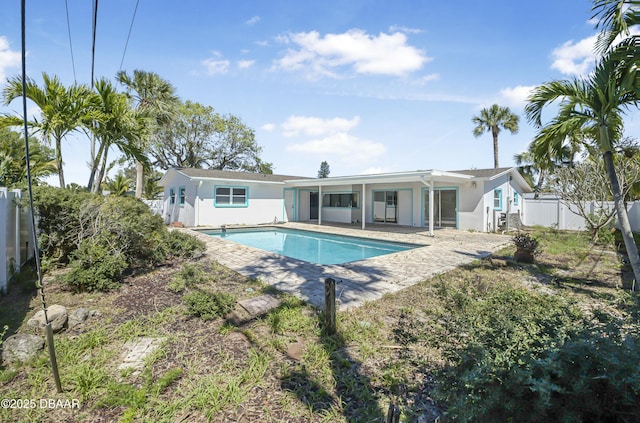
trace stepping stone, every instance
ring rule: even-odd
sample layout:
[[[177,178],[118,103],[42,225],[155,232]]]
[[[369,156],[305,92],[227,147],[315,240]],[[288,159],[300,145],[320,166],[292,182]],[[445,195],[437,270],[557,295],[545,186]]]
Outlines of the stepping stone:
[[[166,338],[155,338],[143,337],[126,342],[123,347],[123,361],[118,368],[123,369],[132,368],[136,370],[142,369],[144,366],[144,361],[147,356],[158,348],[165,339]]]
[[[282,301],[268,294],[244,300],[238,302],[247,312],[253,316],[261,315],[266,313],[272,309],[278,307]]]

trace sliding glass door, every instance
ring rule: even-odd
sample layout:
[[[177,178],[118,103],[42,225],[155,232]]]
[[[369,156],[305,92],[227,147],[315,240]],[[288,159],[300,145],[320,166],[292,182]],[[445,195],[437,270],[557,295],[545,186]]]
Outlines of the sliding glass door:
[[[385,223],[397,223],[398,217],[398,191],[374,191],[374,214],[373,218],[374,222]]]
[[[448,227],[457,228],[457,193],[455,189],[435,189],[433,193],[434,200],[434,204],[433,208],[434,212],[434,227]],[[429,226],[429,190],[424,190],[424,205],[425,226]]]

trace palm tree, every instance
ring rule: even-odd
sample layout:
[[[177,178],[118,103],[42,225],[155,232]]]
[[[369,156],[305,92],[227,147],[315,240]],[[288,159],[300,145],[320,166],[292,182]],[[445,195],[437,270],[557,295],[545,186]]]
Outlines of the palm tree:
[[[640,14],[638,8],[639,4],[637,0],[594,0],[592,10],[595,12],[593,18],[598,18],[598,22],[595,28],[600,30],[596,44],[596,51],[601,54],[606,53],[620,36],[625,38],[618,46],[624,47],[627,46],[636,46],[637,35],[632,35],[630,31],[631,27],[640,24]]]
[[[96,91],[91,98],[91,111],[92,121],[87,123],[87,130],[93,134],[98,143],[98,150],[92,163],[88,187],[93,192],[97,192],[108,169],[107,158],[109,149],[115,145],[127,158],[132,158],[148,166],[147,159],[137,145],[137,140],[145,135],[147,128],[143,117],[132,109],[127,96],[116,91],[112,84],[107,79],[101,79],[95,85]]]
[[[129,191],[133,182],[133,181],[121,173],[118,173],[114,179],[108,178],[105,184],[105,188],[113,195],[122,196],[126,195]]]
[[[127,88],[127,92],[134,104],[137,111],[150,118],[149,125],[160,124],[168,121],[173,114],[173,110],[178,102],[178,98],[175,94],[175,88],[168,82],[155,73],[138,70],[134,70],[132,77],[124,71],[119,71],[116,75],[116,79]],[[136,190],[135,194],[136,198],[141,198],[143,190],[144,168],[141,162],[136,161]],[[149,137],[138,139],[138,147],[144,151],[148,148],[149,142]],[[145,132],[149,134],[153,131],[149,130]]]
[[[23,187],[27,185],[26,161],[25,145],[24,140],[19,133],[11,131],[5,128],[0,128],[0,186],[9,187]],[[42,145],[35,140],[30,138],[29,142],[30,144],[30,168],[32,177],[37,184],[38,179],[57,173],[57,169],[53,150],[47,147]]]
[[[488,108],[481,109],[479,116],[472,117],[472,121],[476,126],[473,131],[474,136],[478,137],[487,132],[491,132],[493,139],[494,161],[494,167],[499,168],[499,158],[498,135],[502,128],[508,130],[513,134],[517,133],[519,129],[519,117],[511,112],[508,107],[501,107],[495,104]]]
[[[593,73],[585,79],[577,79],[554,81],[539,86],[532,92],[525,110],[529,120],[541,129],[533,142],[538,144],[538,152],[553,150],[559,141],[577,133],[590,135],[592,139],[596,141],[595,145],[585,145],[597,150],[602,156],[612,188],[615,206],[625,245],[633,270],[636,281],[640,281],[640,260],[629,222],[627,212],[615,168],[613,157],[613,145],[620,141],[623,127],[622,114],[630,107],[637,105],[638,97],[635,89],[637,76],[635,67],[621,67],[621,58],[612,52],[603,57],[598,63]],[[558,113],[550,122],[543,126],[541,119],[543,108],[558,100],[560,100]],[[585,144],[589,138],[583,137]]]
[[[45,142],[53,141],[55,146],[55,157],[60,186],[64,189],[65,185],[61,143],[66,135],[80,128],[86,109],[85,101],[90,94],[90,89],[83,85],[75,84],[68,88],[62,85],[58,77],[51,77],[43,72],[43,88],[39,87],[32,79],[27,79],[25,89],[27,98],[34,102],[39,107],[41,114],[41,119],[28,122],[29,127],[40,133]],[[22,80],[19,76],[9,79],[3,91],[4,104],[7,105],[15,99],[22,96]],[[22,116],[3,116],[4,126],[18,126],[22,124]]]

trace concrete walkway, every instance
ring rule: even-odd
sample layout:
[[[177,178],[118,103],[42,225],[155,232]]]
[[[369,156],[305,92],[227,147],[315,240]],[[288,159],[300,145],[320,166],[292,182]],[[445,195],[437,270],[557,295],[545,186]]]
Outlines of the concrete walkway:
[[[422,228],[394,227],[390,225],[373,225],[365,230],[357,229],[348,225],[319,225],[290,222],[279,226],[290,228],[418,244],[424,247],[339,265],[320,265],[286,257],[203,234],[196,231],[188,231],[206,242],[208,257],[248,277],[258,278],[277,289],[297,296],[319,308],[324,308],[324,279],[330,277],[336,279],[336,296],[340,309],[359,306],[368,301],[376,300],[388,293],[392,293],[476,259],[482,258],[511,243],[510,237],[502,235],[470,232],[447,229],[437,230],[433,238]]]

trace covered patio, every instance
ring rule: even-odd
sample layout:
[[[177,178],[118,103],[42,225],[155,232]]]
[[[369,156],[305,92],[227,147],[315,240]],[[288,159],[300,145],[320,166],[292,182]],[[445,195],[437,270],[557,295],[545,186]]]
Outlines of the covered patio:
[[[427,228],[430,236],[434,236],[434,229],[444,227],[459,228],[460,192],[479,189],[473,175],[433,170],[323,178],[315,179],[287,180],[284,196],[286,217],[291,222],[316,222],[320,226],[324,222],[356,224],[363,230],[372,224],[381,225]]]

